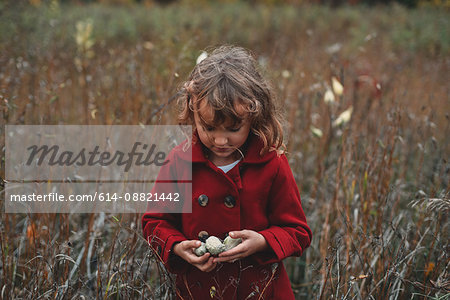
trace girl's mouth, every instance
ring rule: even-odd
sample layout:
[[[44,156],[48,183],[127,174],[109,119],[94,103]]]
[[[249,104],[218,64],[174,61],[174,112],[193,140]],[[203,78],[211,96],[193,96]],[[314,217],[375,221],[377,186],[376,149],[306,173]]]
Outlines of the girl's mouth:
[[[216,147],[216,151],[221,152],[226,152],[231,150],[231,148],[222,148]]]

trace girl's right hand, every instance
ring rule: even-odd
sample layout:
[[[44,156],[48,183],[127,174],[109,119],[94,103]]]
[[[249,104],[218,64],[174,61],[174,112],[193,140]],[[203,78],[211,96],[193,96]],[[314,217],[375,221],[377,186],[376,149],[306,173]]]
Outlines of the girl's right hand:
[[[206,253],[202,256],[198,257],[194,252],[194,248],[195,249],[201,246],[201,242],[197,240],[188,240],[180,242],[174,245],[173,250],[175,254],[182,258],[187,262],[198,268],[200,270],[204,272],[210,272],[216,267],[217,263],[213,263],[213,258],[210,253]]]

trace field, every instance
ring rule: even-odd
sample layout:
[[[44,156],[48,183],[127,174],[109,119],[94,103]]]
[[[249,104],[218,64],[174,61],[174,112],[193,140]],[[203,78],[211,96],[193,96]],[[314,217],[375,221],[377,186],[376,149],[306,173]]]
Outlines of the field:
[[[313,234],[312,246],[299,258],[290,258],[285,261],[297,299],[450,299],[449,258],[450,107],[449,90],[450,42],[448,10],[428,7],[409,9],[396,5],[369,7],[361,6],[332,8],[315,5],[249,5],[241,2],[208,4],[204,1],[183,1],[170,5],[66,5],[52,1],[40,5],[0,3],[0,63],[1,177],[5,179],[4,124],[175,124],[177,107],[172,98],[204,48],[226,43],[244,46],[255,52],[264,74],[271,80],[280,108],[284,111],[288,157],[302,196],[302,203]],[[4,183],[2,179],[0,196],[2,211],[0,229],[0,299],[84,299],[96,297],[106,299],[171,299],[173,282],[142,238],[139,215],[83,214],[4,214]]]

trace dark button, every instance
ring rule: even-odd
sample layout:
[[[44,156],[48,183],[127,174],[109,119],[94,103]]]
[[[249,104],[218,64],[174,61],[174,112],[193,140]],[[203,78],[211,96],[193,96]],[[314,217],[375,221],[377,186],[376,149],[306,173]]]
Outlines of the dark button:
[[[206,240],[209,236],[209,234],[205,231],[200,231],[198,235],[199,240],[202,242],[206,242]]]
[[[208,204],[208,200],[209,201],[207,196],[203,194],[198,197],[198,201],[200,206],[204,207]]]
[[[224,202],[225,206],[229,208],[233,208],[235,206],[236,202],[235,198],[233,196],[229,195],[225,197]]]

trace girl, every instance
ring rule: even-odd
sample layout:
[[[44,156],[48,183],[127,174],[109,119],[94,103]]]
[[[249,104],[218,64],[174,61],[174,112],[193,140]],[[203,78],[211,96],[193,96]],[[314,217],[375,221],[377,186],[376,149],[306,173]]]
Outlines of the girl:
[[[179,118],[181,124],[191,124],[194,130],[193,137],[187,146],[192,147],[192,214],[168,214],[147,212],[143,217],[142,224],[145,236],[169,270],[177,275],[177,296],[182,299],[294,299],[288,276],[281,261],[288,256],[299,256],[309,246],[312,235],[301,206],[300,195],[285,155],[281,149],[283,145],[282,130],[269,87],[258,71],[255,60],[248,51],[238,47],[222,46],[214,51],[194,68],[183,88],[180,99],[182,109]],[[241,244],[214,257],[207,253],[198,258],[193,251],[202,243],[198,240],[208,234],[224,239],[227,234],[233,238],[242,238]],[[178,161],[187,159],[180,150],[184,146],[180,146],[171,152],[170,163],[174,169]]]

